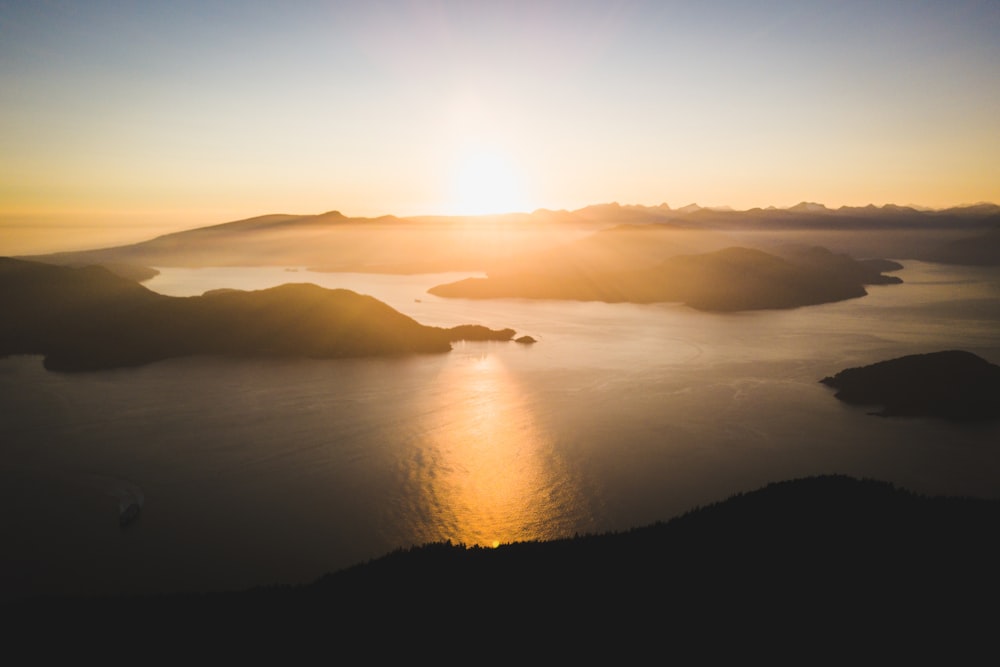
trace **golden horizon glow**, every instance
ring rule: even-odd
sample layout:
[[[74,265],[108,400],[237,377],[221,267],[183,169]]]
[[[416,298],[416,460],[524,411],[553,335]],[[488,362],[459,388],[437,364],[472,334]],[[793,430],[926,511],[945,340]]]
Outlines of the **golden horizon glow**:
[[[1,7],[0,74],[0,253],[16,254],[27,248],[97,247],[272,213],[308,214],[337,209],[350,217],[496,214],[575,209],[603,203],[748,208],[785,207],[807,200],[828,206],[911,205],[935,209],[1000,200],[1000,15],[990,3],[962,0],[945,3],[805,3],[782,0],[764,9],[738,2],[708,3],[463,3],[416,0],[387,7],[369,2],[308,3],[293,13],[278,5],[249,0],[243,4],[183,7],[167,13],[150,4],[87,3],[70,12],[55,11],[45,3],[10,3]],[[265,50],[278,34],[295,48]]]

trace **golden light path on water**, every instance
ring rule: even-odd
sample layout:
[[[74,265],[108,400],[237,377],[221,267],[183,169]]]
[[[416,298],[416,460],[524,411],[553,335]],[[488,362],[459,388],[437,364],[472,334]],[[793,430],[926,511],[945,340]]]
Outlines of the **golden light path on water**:
[[[422,529],[417,531],[424,542],[449,541],[456,544],[494,546],[519,541],[550,539],[565,530],[564,519],[574,513],[566,510],[579,506],[579,490],[564,460],[555,452],[552,436],[536,423],[529,398],[498,356],[487,352],[466,357],[462,363],[446,365],[436,381],[440,390],[431,393],[438,405],[427,405],[419,436],[408,456],[401,464],[413,505],[407,511],[421,518]]]

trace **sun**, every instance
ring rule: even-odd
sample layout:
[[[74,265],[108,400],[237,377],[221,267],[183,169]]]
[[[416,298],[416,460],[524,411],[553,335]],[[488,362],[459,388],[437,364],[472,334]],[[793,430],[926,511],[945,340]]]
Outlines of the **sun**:
[[[501,151],[490,148],[478,147],[464,152],[456,162],[453,175],[451,204],[450,209],[454,215],[478,215],[520,212],[524,210],[523,189],[519,173],[513,161]]]

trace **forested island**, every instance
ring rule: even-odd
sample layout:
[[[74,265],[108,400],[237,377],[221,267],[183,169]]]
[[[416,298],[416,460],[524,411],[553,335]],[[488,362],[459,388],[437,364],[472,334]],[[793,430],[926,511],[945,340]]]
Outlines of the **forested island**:
[[[682,302],[696,309],[710,311],[732,311],[791,308],[866,296],[865,285],[901,283],[900,278],[881,274],[882,265],[870,265],[819,247],[786,251],[784,257],[758,249],[729,247],[707,253],[676,255],[650,266],[635,268],[637,259],[628,252],[605,258],[604,263],[582,261],[585,256],[569,252],[556,257],[543,256],[531,265],[520,264],[516,269],[491,273],[487,278],[467,278],[457,282],[433,287],[428,292],[440,297],[562,299],[589,301],[646,303],[661,302]],[[648,232],[641,231],[642,239],[648,238]],[[634,234],[630,230],[616,233]]]
[[[849,404],[880,407],[870,414],[887,417],[934,417],[957,421],[992,419],[1000,418],[1000,367],[972,353],[961,350],[945,350],[931,353],[909,355],[879,362],[866,366],[846,369],[834,375],[823,378],[820,382],[837,390],[835,397]]]
[[[197,297],[171,297],[156,293],[99,265],[78,268],[0,257],[0,308],[5,313],[0,325],[0,356],[19,354],[42,354],[47,370],[83,371],[140,365],[179,356],[214,355],[245,357],[292,357],[335,358],[448,352],[454,340],[512,340],[514,329],[493,330],[476,324],[445,328],[423,325],[372,297],[344,289],[327,289],[309,283],[287,284],[259,291],[214,290]]]

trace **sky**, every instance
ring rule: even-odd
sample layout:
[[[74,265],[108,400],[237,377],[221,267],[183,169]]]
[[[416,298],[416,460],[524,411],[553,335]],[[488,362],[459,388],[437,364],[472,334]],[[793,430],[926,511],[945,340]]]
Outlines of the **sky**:
[[[729,206],[738,209],[816,202],[832,207],[895,204],[937,208],[1000,200],[1000,0],[682,1],[311,1],[171,2],[0,0],[0,255],[88,248],[145,240],[159,234],[272,213],[313,214],[337,209],[348,216],[467,214],[576,208],[599,203]]]

